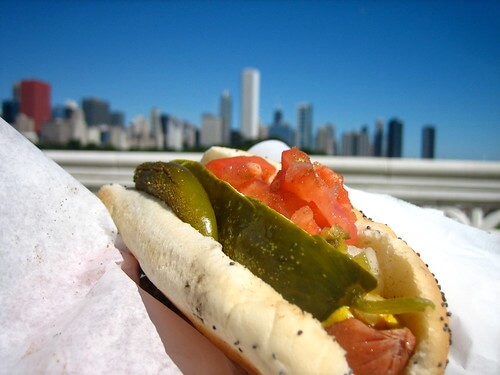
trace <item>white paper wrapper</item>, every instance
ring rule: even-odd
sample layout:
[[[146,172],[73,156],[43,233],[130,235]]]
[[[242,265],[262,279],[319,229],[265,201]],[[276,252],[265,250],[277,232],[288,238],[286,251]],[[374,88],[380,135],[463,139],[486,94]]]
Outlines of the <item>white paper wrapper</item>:
[[[179,374],[181,369],[186,374],[237,374],[239,370],[178,317],[145,293],[139,294],[136,285],[117,264],[123,259],[115,245],[116,229],[105,208],[96,197],[33,146],[0,118],[0,305],[0,373],[11,374]],[[500,237],[459,224],[444,217],[439,211],[422,209],[390,197],[350,190],[352,202],[371,218],[388,224],[418,252],[436,275],[446,294],[452,315],[453,345],[446,374],[500,374],[500,331],[498,320],[500,309],[496,298],[500,291]],[[265,144],[257,151],[274,155],[277,145]],[[127,267],[134,267],[133,260]]]
[[[113,244],[116,233],[115,227],[105,208],[95,196],[49,159],[10,126],[0,119],[0,303],[0,374],[176,374],[181,373],[168,356],[139,296],[136,285],[116,264],[122,258]]]

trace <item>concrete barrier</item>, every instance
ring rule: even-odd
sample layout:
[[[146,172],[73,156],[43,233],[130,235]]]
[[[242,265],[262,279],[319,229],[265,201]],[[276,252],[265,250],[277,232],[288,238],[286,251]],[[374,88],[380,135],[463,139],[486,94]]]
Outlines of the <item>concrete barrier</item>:
[[[312,156],[312,159],[321,163],[344,175],[345,183],[350,187],[370,192],[388,194],[421,206],[430,206],[440,208],[448,215],[464,223],[477,226],[486,230],[496,230],[500,224],[500,162],[488,161],[407,159],[318,156]],[[118,183],[131,187],[134,168],[142,162],[149,161],[182,159],[199,160],[202,153],[145,152],[78,151],[46,150],[45,154],[53,160],[93,192],[106,183]]]

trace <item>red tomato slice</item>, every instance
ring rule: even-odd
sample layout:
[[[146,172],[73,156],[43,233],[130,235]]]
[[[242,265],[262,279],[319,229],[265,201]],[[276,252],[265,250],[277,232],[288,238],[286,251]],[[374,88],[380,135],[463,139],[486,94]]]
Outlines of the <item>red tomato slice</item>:
[[[210,161],[206,166],[218,177],[228,182],[243,194],[254,197],[262,201],[294,222],[310,234],[319,234],[322,228],[339,225],[350,234],[349,244],[356,240],[356,229],[354,225],[356,218],[352,210],[347,191],[344,189],[342,177],[319,163],[312,163],[308,155],[295,147],[282,153],[282,169],[276,174],[276,168],[262,158],[250,156],[241,156]]]
[[[354,225],[356,219],[355,215],[352,211],[347,192],[343,185],[343,178],[334,172],[318,163],[313,164],[307,154],[295,148],[283,152],[282,157],[282,169],[276,176],[275,181],[280,180],[277,189],[282,189],[293,193],[303,200],[311,204],[314,203],[319,211],[315,216],[317,222],[328,222],[329,226],[339,225],[350,234],[349,244],[355,241],[357,231]]]
[[[276,173],[276,168],[266,160],[260,157],[248,156],[237,156],[229,158],[215,159],[207,163],[206,167],[214,173],[218,177],[228,182],[235,187],[243,185],[255,180],[260,180],[269,184]]]
[[[386,330],[377,330],[366,325],[358,319],[352,318],[334,324],[326,329],[328,333],[334,336],[336,340],[346,352],[346,358],[350,366],[356,375],[395,375],[400,374],[407,364],[414,350],[416,343],[415,337],[408,328],[402,328]]]

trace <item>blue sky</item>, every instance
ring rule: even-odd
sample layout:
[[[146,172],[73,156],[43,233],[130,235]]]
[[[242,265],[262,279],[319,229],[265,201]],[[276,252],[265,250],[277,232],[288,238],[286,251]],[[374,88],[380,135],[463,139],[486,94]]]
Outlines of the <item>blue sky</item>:
[[[269,123],[276,108],[282,108],[286,121],[296,125],[296,104],[306,101],[313,103],[315,127],[330,122],[336,124],[338,139],[344,131],[358,130],[365,124],[373,132],[375,120],[397,117],[404,121],[404,157],[420,157],[421,128],[429,123],[437,127],[436,157],[440,158],[500,160],[500,2],[490,1],[234,1],[178,1],[140,0],[43,1],[5,0],[1,2],[0,23],[0,99],[10,99],[12,83],[25,78],[38,78],[52,83],[52,104],[63,104],[68,98],[80,102],[83,97],[96,96],[109,101],[112,109],[125,111],[128,122],[138,114],[147,116],[152,107],[199,124],[202,112],[217,112],[220,94],[227,88],[233,96],[233,128],[239,125],[240,73],[244,67],[255,67],[261,72],[261,102],[260,115],[264,123]]]

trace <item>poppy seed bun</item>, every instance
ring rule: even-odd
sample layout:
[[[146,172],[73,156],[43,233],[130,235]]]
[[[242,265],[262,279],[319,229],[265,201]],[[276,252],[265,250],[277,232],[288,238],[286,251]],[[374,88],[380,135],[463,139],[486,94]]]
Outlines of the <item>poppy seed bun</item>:
[[[209,237],[205,237],[189,225],[180,221],[166,205],[145,193],[126,189],[119,185],[108,185],[101,188],[98,195],[110,212],[124,242],[137,259],[143,271],[148,277],[198,329],[231,358],[253,373],[270,374],[344,374],[349,372],[343,349],[329,336],[316,319],[285,300],[272,288],[244,267],[233,261],[222,252],[221,245]]]

